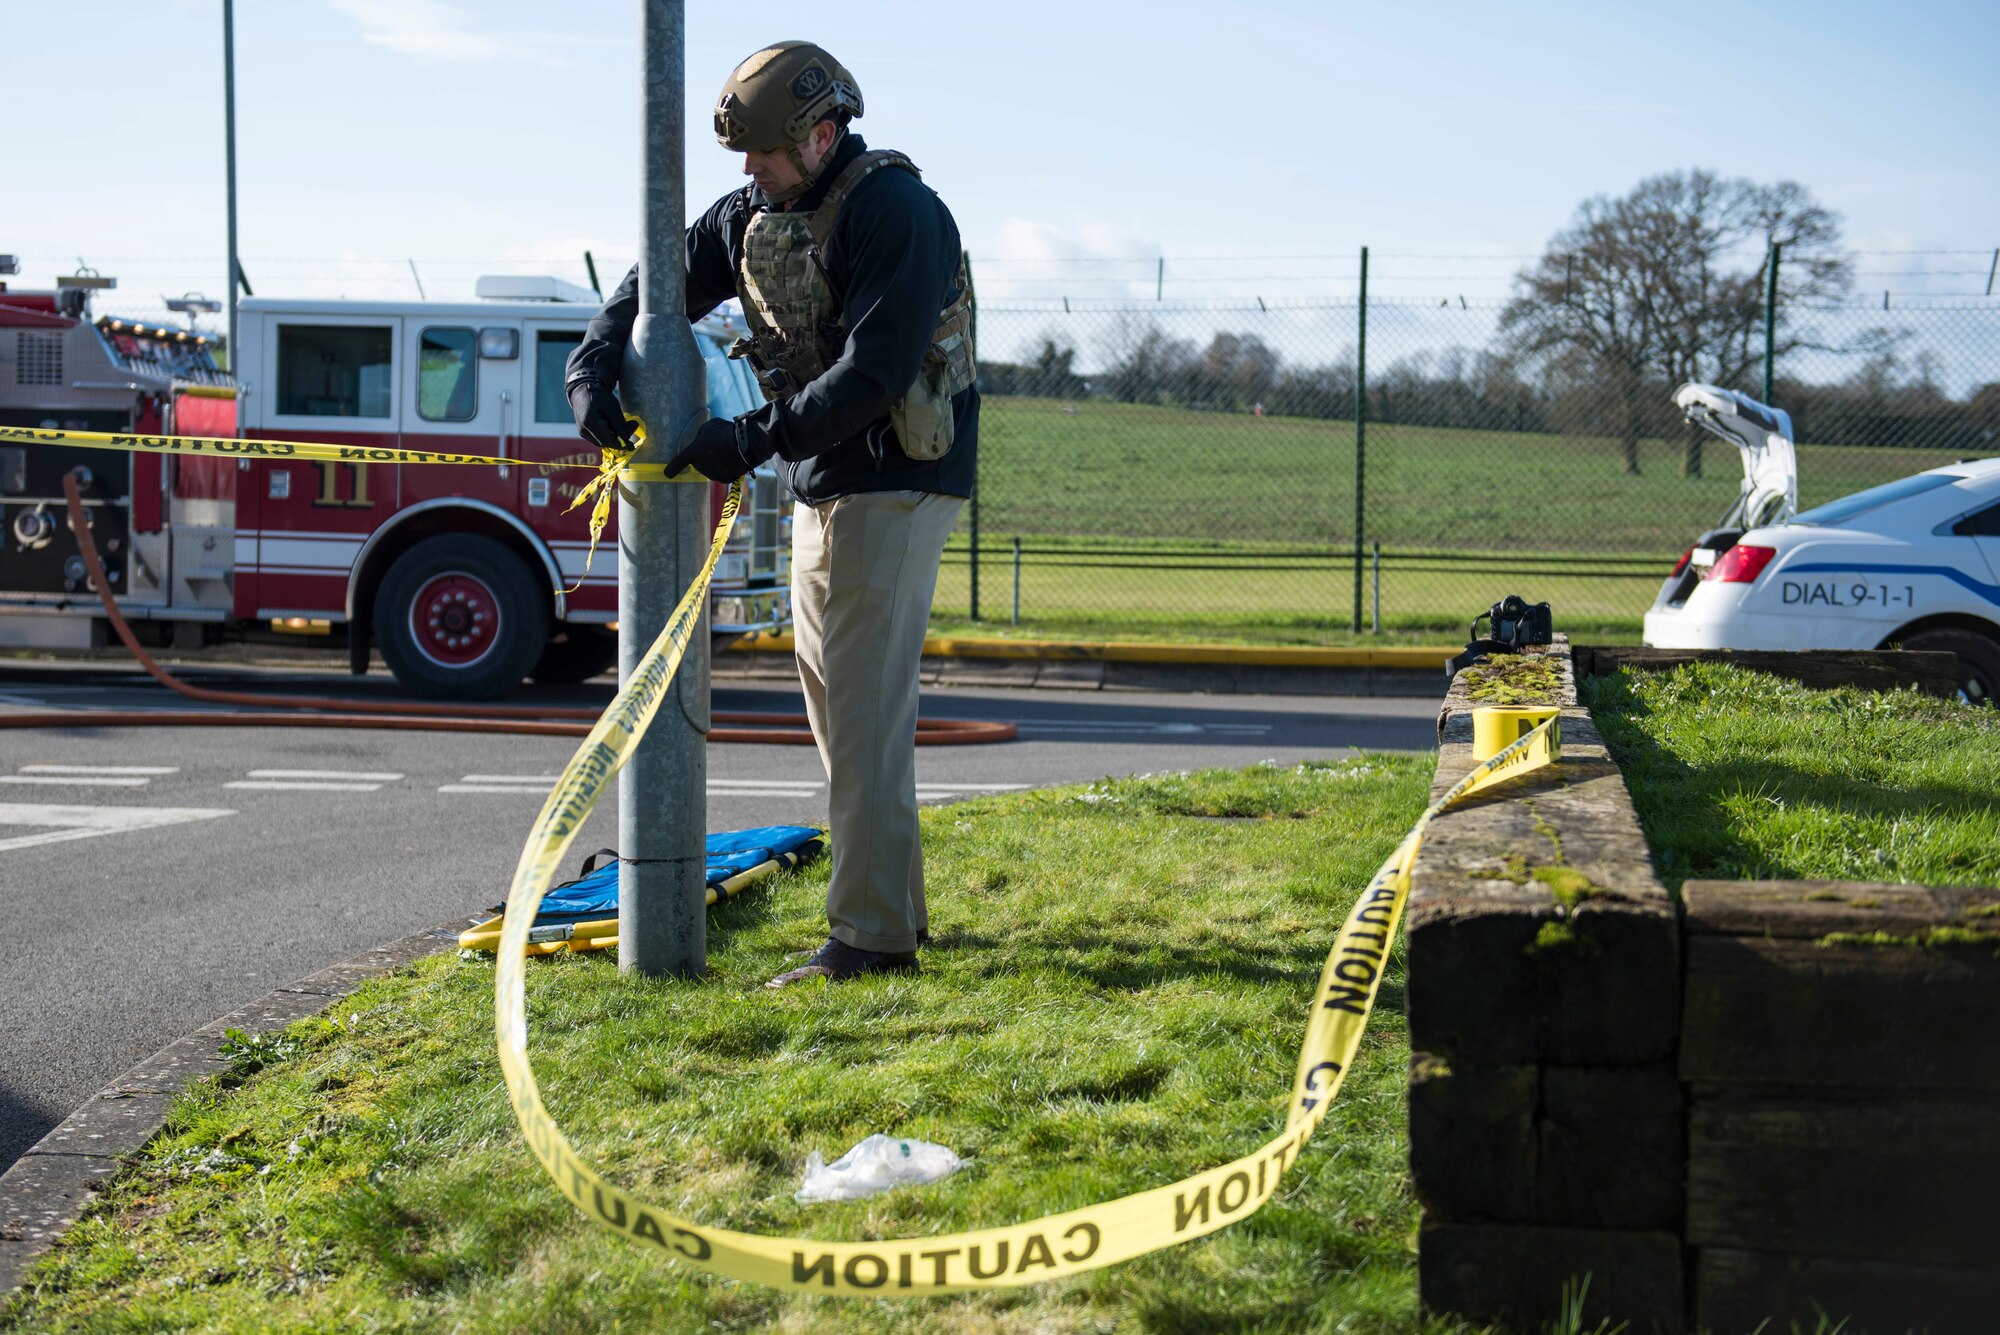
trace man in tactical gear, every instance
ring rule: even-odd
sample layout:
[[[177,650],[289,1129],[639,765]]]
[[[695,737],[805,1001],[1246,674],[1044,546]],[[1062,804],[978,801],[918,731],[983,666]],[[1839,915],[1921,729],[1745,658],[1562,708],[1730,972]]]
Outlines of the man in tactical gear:
[[[830,936],[808,963],[769,984],[916,969],[916,948],[929,937],[913,773],[919,663],[942,548],[974,479],[979,399],[973,384],[970,298],[955,221],[905,156],[869,149],[847,126],[864,108],[854,76],[816,44],[784,41],[752,54],[729,76],[715,109],[715,132],[723,147],[741,154],[751,184],[718,200],[685,233],[688,317],[696,320],[732,297],[740,301],[750,333],[729,354],[749,360],[768,402],[738,418],[706,420],[668,464],[729,482],[771,460],[794,493],[792,592],[796,652],[809,718],[829,780],[832,873],[827,902]],[[622,445],[629,430],[615,390],[637,309],[636,267],[606,303],[568,364],[566,384],[580,432],[602,449]]]

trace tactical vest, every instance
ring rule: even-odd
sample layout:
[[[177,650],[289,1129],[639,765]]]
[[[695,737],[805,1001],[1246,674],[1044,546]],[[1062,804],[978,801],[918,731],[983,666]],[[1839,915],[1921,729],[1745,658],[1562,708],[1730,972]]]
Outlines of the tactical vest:
[[[841,299],[825,270],[820,252],[852,190],[875,170],[894,167],[921,176],[915,165],[901,153],[881,150],[862,153],[835,177],[821,203],[811,213],[764,210],[753,216],[744,233],[738,291],[750,333],[730,347],[730,357],[747,357],[768,401],[791,395],[821,376],[840,358],[847,336]],[[890,410],[890,421],[904,455],[926,462],[944,456],[954,441],[953,397],[974,383],[971,287],[961,259],[956,291],[943,308],[916,378]]]

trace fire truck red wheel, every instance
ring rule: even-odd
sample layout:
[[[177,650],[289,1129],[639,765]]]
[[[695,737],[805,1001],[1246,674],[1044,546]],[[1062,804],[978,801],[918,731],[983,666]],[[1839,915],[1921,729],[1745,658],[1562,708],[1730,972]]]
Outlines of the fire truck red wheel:
[[[516,686],[541,655],[549,637],[549,605],[520,559],[500,542],[474,535],[452,534],[426,539],[403,554],[392,564],[377,592],[373,619],[374,637],[384,659],[399,681],[416,693],[436,697],[476,699],[493,696]]]

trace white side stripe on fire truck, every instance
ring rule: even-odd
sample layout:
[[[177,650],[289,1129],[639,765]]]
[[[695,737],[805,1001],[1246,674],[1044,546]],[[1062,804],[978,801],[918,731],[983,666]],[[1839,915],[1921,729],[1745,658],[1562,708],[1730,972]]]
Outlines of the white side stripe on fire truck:
[[[239,566],[260,568],[271,573],[348,573],[368,536],[360,534],[317,534],[260,530],[240,530],[235,534],[234,557]]]

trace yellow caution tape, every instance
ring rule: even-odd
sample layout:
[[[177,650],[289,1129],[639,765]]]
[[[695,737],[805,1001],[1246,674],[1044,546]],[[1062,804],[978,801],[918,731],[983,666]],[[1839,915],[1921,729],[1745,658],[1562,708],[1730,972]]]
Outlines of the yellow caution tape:
[[[1249,1155],[1168,1185],[1015,1225],[947,1235],[854,1242],[775,1237],[710,1227],[639,1199],[604,1179],[571,1145],[545,1107],[527,1055],[524,956],[539,903],[583,821],[651,722],[682,659],[742,492],[740,482],[731,492],[706,563],[642,661],[566,767],[534,823],[510,888],[496,966],[495,1019],[500,1064],[526,1143],[562,1191],[587,1218],[699,1269],[762,1285],[844,1296],[904,1297],[1027,1284],[1108,1266],[1216,1231],[1252,1214],[1268,1200],[1321,1121],[1349,1068],[1378,992],[1408,892],[1410,868],[1430,819],[1473,792],[1544,766],[1558,757],[1557,721],[1551,718],[1469,773],[1427,809],[1358,899],[1326,960],[1306,1028],[1284,1130]]]
[[[1547,721],[1559,718],[1559,708],[1546,706],[1480,706],[1473,710],[1473,755],[1475,760],[1482,761],[1494,756]],[[1560,721],[1553,725],[1559,746]]]
[[[631,464],[632,449],[604,450],[597,463],[561,460],[545,462],[423,450],[317,442],[244,438],[212,438],[62,430],[0,425],[0,440],[140,453],[378,464],[525,466],[595,470],[595,475],[564,512],[574,509],[586,499],[594,499],[589,521],[589,543],[583,575],[563,592],[575,593],[589,572],[609,516],[609,509],[618,481],[656,482],[661,481],[702,482],[708,480],[690,469],[670,476],[663,464]],[[635,444],[644,442],[643,430],[633,418],[627,420],[635,429]]]
[[[0,426],[0,442],[58,445],[149,454],[387,464],[521,466],[604,469],[603,463],[556,461],[545,463],[521,459],[412,449],[318,442],[225,437],[215,438],[60,430],[35,427]],[[688,471],[669,479],[663,464],[635,465],[622,462],[630,453],[625,452],[616,471],[631,481],[695,480]]]

